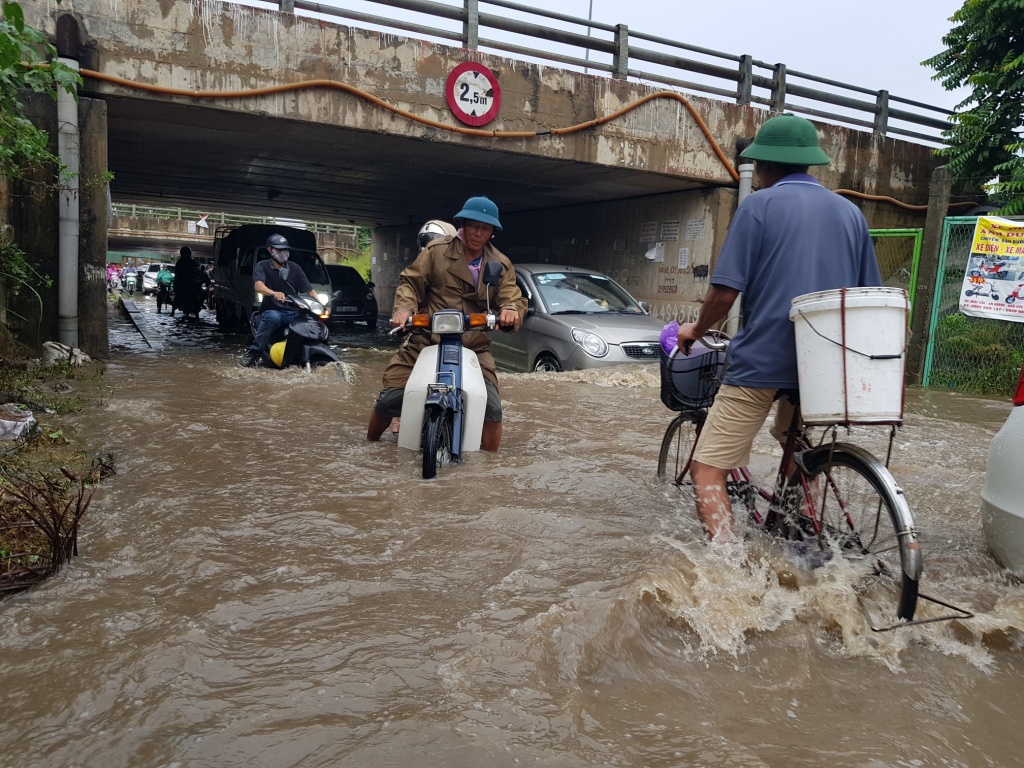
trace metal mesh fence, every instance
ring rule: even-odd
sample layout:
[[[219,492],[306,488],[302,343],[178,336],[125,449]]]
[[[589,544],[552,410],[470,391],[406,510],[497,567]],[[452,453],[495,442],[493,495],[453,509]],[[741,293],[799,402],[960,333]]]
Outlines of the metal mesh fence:
[[[1024,358],[1024,323],[964,315],[958,307],[977,217],[950,217],[945,220],[942,242],[938,260],[936,286],[922,381],[924,386],[939,389],[948,389],[970,394],[993,395],[1007,395],[1015,389]],[[1007,280],[1000,281],[1004,300],[1024,277],[1011,274]]]

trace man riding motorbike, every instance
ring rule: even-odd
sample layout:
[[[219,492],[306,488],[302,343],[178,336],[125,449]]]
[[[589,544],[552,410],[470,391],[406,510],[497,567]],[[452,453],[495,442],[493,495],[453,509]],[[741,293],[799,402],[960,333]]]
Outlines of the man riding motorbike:
[[[443,309],[458,309],[466,313],[486,312],[488,286],[478,280],[486,262],[499,262],[503,268],[502,282],[495,290],[492,305],[499,309],[498,325],[504,329],[517,330],[525,315],[527,303],[516,283],[511,261],[490,243],[493,234],[502,230],[497,206],[487,197],[472,197],[454,218],[459,228],[456,234],[437,237],[429,240],[414,262],[401,273],[391,320],[392,326],[403,327],[410,316],[420,308],[431,314]],[[379,439],[394,417],[400,417],[405,386],[420,352],[438,340],[423,332],[414,332],[409,335],[385,371],[383,379],[384,388],[378,397],[368,425],[367,439],[374,442]],[[481,445],[485,450],[498,451],[502,434],[502,414],[494,359],[489,350],[491,340],[485,332],[471,332],[463,335],[463,345],[477,354],[486,382],[488,396]]]
[[[160,268],[155,278],[157,289],[157,307],[159,313],[163,305],[172,303],[171,292],[174,280],[174,273],[169,270],[167,264],[161,264]]]
[[[296,264],[289,264],[290,246],[286,238],[278,233],[268,236],[265,246],[271,257],[258,262],[253,272],[253,280],[256,292],[263,296],[258,327],[248,354],[238,362],[243,367],[259,367],[262,363],[263,355],[269,348],[271,339],[275,332],[286,327],[299,315],[299,311],[284,303],[286,296],[306,292],[315,299],[317,295],[301,267]]]

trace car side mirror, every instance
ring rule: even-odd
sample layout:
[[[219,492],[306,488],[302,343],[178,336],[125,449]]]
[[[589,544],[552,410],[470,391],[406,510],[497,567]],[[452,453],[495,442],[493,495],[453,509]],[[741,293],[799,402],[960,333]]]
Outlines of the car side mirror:
[[[650,315],[652,307],[648,302],[644,301],[640,301],[639,304],[641,308],[645,314]]]
[[[367,283],[367,286],[370,290],[371,289],[375,288],[375,283],[371,281]]]
[[[503,268],[501,264],[497,262],[488,262],[485,266],[484,270],[483,281],[486,285],[492,286],[496,286],[500,284],[503,276]]]

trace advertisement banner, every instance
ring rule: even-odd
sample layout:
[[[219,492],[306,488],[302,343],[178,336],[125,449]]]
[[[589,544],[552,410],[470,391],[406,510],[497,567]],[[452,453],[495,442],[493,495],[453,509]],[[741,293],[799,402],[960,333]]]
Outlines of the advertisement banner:
[[[1024,322],[1024,223],[996,217],[983,216],[978,218],[961,290],[959,306],[965,315],[1020,322]]]

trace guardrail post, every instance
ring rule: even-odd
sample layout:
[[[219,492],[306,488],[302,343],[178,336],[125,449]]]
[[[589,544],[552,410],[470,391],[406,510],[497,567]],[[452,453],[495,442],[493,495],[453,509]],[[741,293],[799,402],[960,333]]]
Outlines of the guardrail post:
[[[878,93],[875,110],[874,133],[879,134],[884,136],[887,131],[887,127],[889,111],[889,92],[881,89]]]
[[[478,48],[479,34],[479,9],[478,0],[464,0],[465,18],[463,28],[463,39],[464,47],[471,50],[475,50]]]
[[[628,26],[623,24],[617,24],[615,35],[615,51],[613,55],[612,69],[613,67],[612,75],[614,79],[627,79],[628,75],[629,57],[629,41]]]
[[[751,55],[744,55],[740,56],[737,97],[737,104],[742,105],[750,105],[752,93],[753,59]]]
[[[294,0],[279,0],[279,10],[284,13],[294,14]]]
[[[777,63],[774,68],[772,84],[771,103],[770,109],[774,113],[781,113],[785,111],[786,95],[786,65],[782,63]]]

